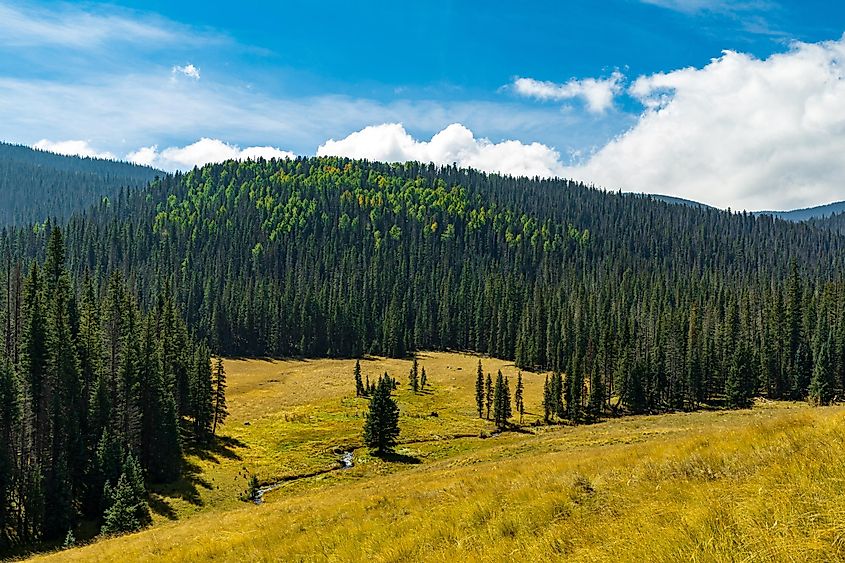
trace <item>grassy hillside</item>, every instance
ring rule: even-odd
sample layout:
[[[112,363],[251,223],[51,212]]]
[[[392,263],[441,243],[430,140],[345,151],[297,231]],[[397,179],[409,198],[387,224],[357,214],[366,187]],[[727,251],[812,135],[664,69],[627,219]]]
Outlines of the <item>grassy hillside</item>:
[[[231,418],[227,424],[223,446],[213,452],[188,456],[194,473],[179,486],[155,493],[156,524],[147,531],[48,556],[68,560],[251,560],[440,560],[457,557],[473,560],[504,560],[518,554],[527,560],[560,559],[588,561],[741,560],[754,554],[754,560],[832,560],[845,558],[845,527],[843,519],[845,467],[838,458],[845,444],[844,408],[811,409],[800,403],[763,403],[751,410],[631,417],[585,426],[535,427],[491,437],[492,425],[474,416],[475,356],[430,352],[419,357],[433,385],[430,394],[415,395],[405,389],[409,361],[373,359],[362,362],[364,374],[373,377],[386,371],[399,379],[402,434],[398,460],[390,463],[369,457],[359,444],[365,400],[353,398],[352,361],[229,361]],[[265,482],[337,468],[340,452],[354,450],[355,467],[288,482],[265,496],[265,503],[258,506],[236,500],[252,471]],[[544,376],[526,372],[527,424],[536,420]],[[502,370],[513,378],[516,372],[511,364],[485,358],[484,371]]]

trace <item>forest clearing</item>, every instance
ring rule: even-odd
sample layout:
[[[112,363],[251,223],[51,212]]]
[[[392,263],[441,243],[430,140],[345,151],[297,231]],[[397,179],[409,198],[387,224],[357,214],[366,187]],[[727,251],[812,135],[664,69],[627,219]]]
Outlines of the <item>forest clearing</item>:
[[[430,388],[417,394],[408,389],[406,378],[411,361],[370,357],[360,363],[364,376],[373,379],[386,371],[399,381],[400,435],[394,460],[371,457],[360,439],[367,399],[355,398],[354,360],[227,360],[229,416],[217,447],[208,452],[187,452],[188,475],[175,485],[150,491],[155,524],[146,531],[46,556],[66,560],[145,560],[192,561],[206,558],[256,561],[345,559],[391,561],[414,559],[437,560],[456,554],[471,560],[496,560],[520,553],[529,559],[652,561],[673,560],[684,554],[703,560],[734,560],[743,553],[764,560],[782,559],[788,551],[794,560],[833,560],[845,557],[842,483],[845,468],[831,457],[845,445],[845,407],[813,409],[804,403],[760,402],[751,410],[698,412],[624,417],[581,426],[533,426],[541,418],[544,375],[524,371],[526,412],[523,428],[497,435],[492,422],[477,417],[473,396],[478,356],[428,351],[417,355],[421,366],[428,369]],[[260,506],[240,499],[252,474],[264,485],[289,479],[267,495]],[[512,363],[482,357],[484,372],[500,370],[514,381],[518,372]],[[340,457],[354,451],[354,466],[341,470]]]

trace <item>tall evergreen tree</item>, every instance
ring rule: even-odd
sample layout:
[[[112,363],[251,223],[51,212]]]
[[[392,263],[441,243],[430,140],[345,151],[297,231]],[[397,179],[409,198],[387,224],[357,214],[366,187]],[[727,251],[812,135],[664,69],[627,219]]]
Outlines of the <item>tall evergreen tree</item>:
[[[514,400],[516,411],[519,415],[519,423],[522,424],[524,415],[524,387],[521,369],[518,373],[517,385],[514,396]]]
[[[222,358],[218,356],[215,363],[214,376],[212,381],[213,391],[213,401],[214,405],[213,412],[213,419],[212,434],[216,435],[217,425],[223,424],[228,415],[228,411],[225,397],[226,383],[226,375]]]
[[[485,396],[486,418],[489,420],[491,416],[491,409],[494,404],[494,390],[493,381],[490,373],[488,373],[486,378],[485,387]]]
[[[475,389],[475,393],[476,405],[479,418],[483,418],[485,403],[485,383],[481,360],[479,360],[477,369]]]
[[[415,393],[419,391],[419,367],[417,358],[414,356],[412,367],[409,372],[409,386],[411,390]]]
[[[354,377],[356,389],[356,396],[361,397],[366,395],[366,389],[363,382],[362,377],[360,362],[360,360],[356,360],[353,375],[354,373]]]
[[[809,396],[810,400],[814,405],[821,406],[830,404],[833,400],[835,393],[836,380],[830,353],[832,337],[829,337],[826,341],[822,342],[816,355],[812,377],[809,388]]]
[[[371,398],[368,412],[365,416],[365,421],[363,433],[365,443],[369,448],[382,455],[393,452],[396,445],[399,432],[399,409],[391,394],[393,385],[389,378],[381,377]]]

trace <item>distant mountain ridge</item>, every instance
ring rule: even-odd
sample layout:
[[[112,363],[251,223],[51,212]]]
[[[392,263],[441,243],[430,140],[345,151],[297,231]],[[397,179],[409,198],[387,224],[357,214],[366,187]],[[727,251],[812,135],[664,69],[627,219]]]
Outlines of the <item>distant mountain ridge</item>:
[[[833,203],[788,211],[764,211],[754,212],[758,215],[770,215],[787,220],[799,222],[814,219],[826,219],[839,214],[845,212],[845,200]]]
[[[51,218],[64,219],[79,211],[84,211],[104,198],[117,196],[121,189],[142,187],[163,173],[149,167],[105,159],[61,155],[35,149],[25,146],[0,142],[0,226],[38,222]]]
[[[782,211],[773,211],[769,210],[759,211],[753,211],[752,213],[757,216],[768,215],[794,222],[799,222],[813,220],[820,220],[827,219],[845,212],[845,201],[840,201],[822,205],[792,210]],[[672,204],[701,208],[712,208],[712,206],[691,200],[677,197],[655,194],[647,194],[654,200]]]

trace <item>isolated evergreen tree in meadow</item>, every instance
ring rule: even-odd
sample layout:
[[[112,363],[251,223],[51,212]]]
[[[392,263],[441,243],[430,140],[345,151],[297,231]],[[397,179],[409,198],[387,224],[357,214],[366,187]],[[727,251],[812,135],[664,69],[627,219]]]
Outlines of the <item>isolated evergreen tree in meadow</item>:
[[[481,359],[478,362],[475,390],[476,405],[479,418],[483,418],[485,402],[485,383]]]
[[[107,482],[105,486],[104,496],[107,500],[108,506],[104,513],[101,534],[110,535],[136,531],[149,524],[150,520],[150,515],[141,467],[135,458],[130,455],[126,459],[116,485],[113,487]]]
[[[225,397],[226,381],[226,375],[222,358],[219,355],[216,360],[212,383],[213,389],[213,401],[214,405],[213,412],[213,419],[212,434],[216,435],[217,425],[223,424],[228,415],[228,411]]]
[[[812,404],[819,406],[829,405],[833,400],[835,393],[836,380],[831,358],[830,348],[831,348],[832,337],[821,344],[815,358],[815,362],[812,376],[809,387],[809,398]]]
[[[382,377],[371,396],[368,413],[366,413],[363,434],[365,444],[371,449],[381,455],[393,452],[396,445],[399,432],[399,408],[391,395],[392,383],[388,377]]]
[[[489,421],[491,414],[491,409],[494,403],[494,390],[493,381],[490,373],[488,373],[486,377],[485,388],[485,397],[486,417]]]
[[[362,397],[366,395],[366,390],[363,383],[360,362],[360,360],[356,360],[354,371],[354,375],[356,391],[356,397]]]
[[[425,367],[424,366],[421,370],[420,381],[420,390],[425,390],[425,388],[427,384],[427,375]]]
[[[524,387],[522,375],[522,371],[518,371],[518,376],[517,383],[514,396],[514,400],[516,411],[519,415],[520,418],[519,421],[521,425],[523,423],[524,409]]]
[[[417,358],[414,356],[412,367],[409,372],[409,386],[411,390],[415,393],[419,391],[419,367]]]

